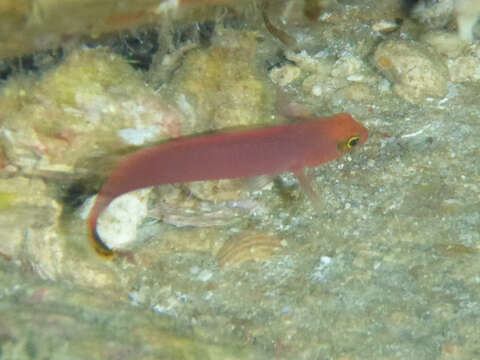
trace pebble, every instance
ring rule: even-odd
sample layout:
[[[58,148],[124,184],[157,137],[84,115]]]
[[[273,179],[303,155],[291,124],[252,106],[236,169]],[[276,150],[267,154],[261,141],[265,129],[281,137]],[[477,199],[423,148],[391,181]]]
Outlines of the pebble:
[[[111,248],[118,249],[124,248],[130,243],[136,239],[137,232],[137,228],[147,215],[147,200],[152,188],[148,188],[131,192],[123,195],[113,200],[113,201],[105,211],[99,218],[97,227],[98,233],[103,241]],[[85,216],[86,212],[81,215]]]
[[[403,40],[388,40],[381,43],[374,52],[374,60],[375,64],[385,76],[389,80],[393,83],[393,89],[396,94],[408,102],[417,104],[426,102],[431,98],[442,99],[448,94],[448,70],[445,64],[438,54],[430,47],[416,42]]]
[[[449,70],[450,76],[451,81],[456,82],[461,82],[480,81],[480,47],[478,44],[474,44],[467,49],[469,50],[464,56],[460,56],[456,58],[448,59],[447,64]]]
[[[296,80],[300,76],[301,72],[300,68],[296,66],[290,64],[286,64],[286,65],[272,69],[269,74],[270,78],[273,82],[281,87],[284,87]]]

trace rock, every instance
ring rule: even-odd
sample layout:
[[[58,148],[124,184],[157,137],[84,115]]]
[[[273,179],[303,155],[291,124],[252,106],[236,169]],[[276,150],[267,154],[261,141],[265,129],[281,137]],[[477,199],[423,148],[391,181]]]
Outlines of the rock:
[[[256,48],[256,42],[255,33],[244,31],[222,30],[229,41],[217,39],[213,39],[214,46],[192,50],[184,58],[181,66],[176,72],[172,80],[173,90],[177,98],[182,98],[194,107],[196,115],[195,119],[189,119],[185,127],[185,134],[196,134],[208,131],[241,126],[264,125],[270,121],[275,99],[273,88],[267,86],[270,82],[255,70],[255,53],[251,50]]]
[[[443,28],[449,23],[456,19],[459,38],[471,43],[474,39],[474,28],[480,16],[480,2],[476,0],[425,0],[419,1],[417,6],[413,9],[413,17],[420,21],[430,29],[439,29]]]
[[[447,87],[448,83],[448,69],[438,54],[437,54],[429,47],[412,41],[396,40],[387,40],[379,45],[374,54],[374,60],[375,64],[390,81],[394,84],[393,89],[395,93],[406,101],[412,103],[424,103],[430,98],[435,98],[439,99],[445,97],[448,91]]]
[[[426,0],[424,1],[419,1],[417,6],[414,9],[412,13],[413,17],[431,29],[438,29],[444,27],[447,23],[453,19],[455,8],[455,0],[444,0],[438,1]]]
[[[480,81],[480,47],[477,43],[470,46],[468,53],[467,51],[465,55],[456,58],[448,59],[447,64],[450,74],[451,81],[456,82],[461,82]]]
[[[300,76],[301,72],[300,68],[296,66],[290,64],[286,64],[285,66],[273,68],[270,72],[269,76],[273,82],[281,87],[284,87],[296,80]]]
[[[0,255],[13,261],[17,261],[27,265],[41,278],[49,280],[64,280],[92,288],[116,286],[116,275],[104,266],[93,263],[79,261],[78,257],[82,254],[75,245],[75,237],[70,233],[66,234],[63,230],[61,219],[62,207],[58,202],[48,196],[47,186],[42,180],[20,177],[5,179],[0,179]]]
[[[379,21],[378,21],[372,25],[372,30],[384,33],[389,33],[394,31],[399,28],[399,24],[393,21],[381,20]]]
[[[41,180],[22,177],[17,177],[9,179],[0,179],[0,195],[1,199],[0,220],[0,253],[6,257],[14,260],[21,259],[27,260],[35,271],[44,278],[50,279],[55,278],[60,270],[58,264],[62,261],[64,253],[64,244],[58,236],[61,208],[58,203],[46,196],[46,184]]]
[[[469,44],[459,38],[456,34],[450,32],[444,31],[431,31],[433,32],[428,32],[421,37],[421,40],[427,43],[433,47],[438,53],[449,58],[454,58],[460,56],[466,49]]]
[[[0,142],[10,163],[21,168],[24,172],[43,171],[53,171],[67,173],[75,172],[77,162],[83,159],[121,149],[133,144],[138,145],[181,135],[181,123],[180,114],[163,100],[153,89],[147,88],[141,75],[132,68],[126,60],[104,48],[99,47],[95,49],[79,49],[66,58],[62,64],[45,73],[41,79],[37,81],[32,77],[23,79],[10,78],[5,85],[5,90],[0,98],[0,106],[3,110]],[[90,172],[96,170],[97,164],[91,164]]]

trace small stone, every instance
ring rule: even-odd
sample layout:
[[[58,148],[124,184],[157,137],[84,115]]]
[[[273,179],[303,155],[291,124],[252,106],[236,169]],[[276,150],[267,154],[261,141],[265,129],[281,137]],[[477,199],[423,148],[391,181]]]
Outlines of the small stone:
[[[99,218],[97,227],[98,233],[101,238],[110,248],[119,249],[124,248],[136,239],[137,228],[147,215],[147,199],[152,188],[148,188],[131,192],[114,199],[105,211]],[[87,210],[82,215],[86,218]]]
[[[391,91],[391,83],[387,79],[383,79],[379,82],[378,86],[378,90],[383,93]]]
[[[468,54],[464,56],[460,56],[456,58],[448,59],[447,64],[450,74],[451,81],[455,82],[459,82],[480,81],[480,46],[476,45],[472,45]]]
[[[363,102],[367,101],[372,98],[372,94],[370,89],[367,85],[360,83],[354,83],[347,87],[338,90],[335,94],[334,100],[338,100],[342,99],[355,102]]]
[[[461,348],[459,345],[455,344],[444,344],[442,347],[442,352],[444,355],[451,356],[458,356],[461,352]]]
[[[198,274],[197,279],[203,282],[205,282],[211,279],[213,275],[213,273],[211,271],[207,270],[203,270]]]
[[[364,64],[359,58],[352,56],[344,56],[335,62],[331,75],[334,77],[347,77],[358,74],[364,69]]]
[[[300,76],[301,72],[300,68],[290,64],[288,64],[281,67],[275,68],[271,70],[269,75],[271,80],[276,84],[280,86],[280,87],[284,87],[296,80]]]
[[[455,34],[450,32],[444,31],[433,31],[427,33],[421,37],[421,40],[428,43],[430,45],[440,54],[449,58],[455,58],[462,55],[465,51],[468,45],[469,44],[461,39]]]
[[[430,28],[435,30],[444,26],[453,19],[453,14],[455,10],[455,0],[443,0],[441,1],[419,1],[417,6],[413,9],[412,14],[413,17]]]
[[[388,80],[394,83],[394,92],[408,102],[413,103],[422,103],[426,102],[431,98],[435,98],[440,99],[446,96],[448,92],[448,69],[440,57],[429,47],[412,41],[396,40],[387,40],[379,45],[375,51],[374,58],[377,67],[381,70]]]
[[[399,25],[395,22],[383,20],[381,20],[372,25],[372,30],[385,33],[389,33],[395,31],[398,27]]]

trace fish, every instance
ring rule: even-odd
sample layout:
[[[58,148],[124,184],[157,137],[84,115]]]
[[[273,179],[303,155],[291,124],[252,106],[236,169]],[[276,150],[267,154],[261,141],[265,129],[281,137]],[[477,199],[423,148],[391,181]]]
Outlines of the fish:
[[[89,215],[88,226],[89,237],[94,248],[99,255],[108,258],[114,256],[114,251],[100,237],[97,231],[97,219],[117,196],[139,189],[159,185],[223,179],[228,179],[266,175],[276,175],[286,172],[293,172],[308,195],[315,196],[311,183],[312,179],[306,174],[306,169],[316,167],[336,159],[365,143],[368,137],[368,130],[348,113],[337,114],[330,117],[317,117],[300,112],[296,116],[296,122],[277,126],[217,133],[201,136],[176,139],[140,150],[124,157],[118,164],[100,190]]]

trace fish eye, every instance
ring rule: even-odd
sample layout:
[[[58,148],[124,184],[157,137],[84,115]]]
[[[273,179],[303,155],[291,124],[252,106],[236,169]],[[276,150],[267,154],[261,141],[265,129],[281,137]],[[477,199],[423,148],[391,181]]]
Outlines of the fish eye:
[[[354,147],[359,144],[360,138],[360,137],[355,135],[355,136],[350,137],[347,141],[346,144],[347,149],[350,149]]]

